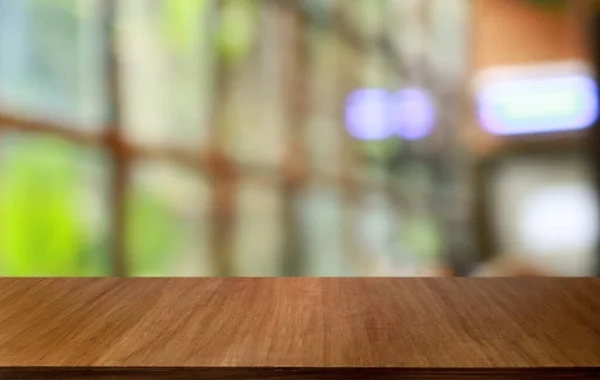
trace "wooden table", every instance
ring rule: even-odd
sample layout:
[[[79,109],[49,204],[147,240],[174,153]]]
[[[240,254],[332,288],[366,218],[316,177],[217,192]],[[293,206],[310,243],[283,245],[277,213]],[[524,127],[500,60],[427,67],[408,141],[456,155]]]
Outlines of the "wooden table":
[[[233,278],[229,279],[0,279],[0,379],[364,379],[537,379],[600,378],[600,279],[434,279]]]

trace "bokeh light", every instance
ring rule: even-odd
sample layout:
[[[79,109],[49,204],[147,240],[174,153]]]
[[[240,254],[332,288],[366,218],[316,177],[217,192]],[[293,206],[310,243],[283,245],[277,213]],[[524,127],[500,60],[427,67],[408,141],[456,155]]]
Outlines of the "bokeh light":
[[[409,140],[416,140],[421,139],[429,135],[432,131],[435,125],[436,114],[432,99],[426,91],[416,88],[408,88],[396,92],[393,96],[391,106],[392,104],[391,120],[395,133],[402,138]]]
[[[539,78],[515,81],[508,81],[489,84],[478,93],[478,113],[482,126],[492,134],[501,135],[510,135],[553,132],[583,129],[589,127],[596,119],[598,115],[597,92],[595,84],[592,78],[581,75],[572,75],[550,78]]]
[[[380,140],[388,138],[392,136],[393,131],[389,122],[388,113],[388,107],[390,95],[386,89],[361,89],[353,92],[349,95],[346,101],[346,111],[345,116],[347,129],[351,136],[357,139],[364,140]]]
[[[421,139],[429,135],[435,126],[435,108],[430,96],[426,91],[416,88],[408,88],[391,93],[384,89],[362,89],[352,92],[348,97],[346,103],[346,127],[351,136],[360,140],[379,140],[386,139],[395,135],[404,139],[411,140]]]

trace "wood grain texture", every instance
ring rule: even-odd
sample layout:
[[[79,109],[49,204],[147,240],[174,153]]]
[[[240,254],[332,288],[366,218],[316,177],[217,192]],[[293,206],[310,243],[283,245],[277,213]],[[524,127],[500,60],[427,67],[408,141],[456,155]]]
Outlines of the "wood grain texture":
[[[0,279],[0,379],[34,378],[151,379],[297,379],[512,378],[600,378],[600,279],[429,279],[237,278],[191,279]]]

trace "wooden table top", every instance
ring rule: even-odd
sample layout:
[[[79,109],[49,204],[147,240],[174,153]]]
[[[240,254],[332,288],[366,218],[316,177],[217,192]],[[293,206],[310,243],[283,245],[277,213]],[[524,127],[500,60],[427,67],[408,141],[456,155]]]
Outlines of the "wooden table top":
[[[465,378],[478,377],[566,378],[561,376],[600,376],[600,279],[494,279],[284,278],[108,279],[0,279],[0,379],[42,376],[46,378],[82,378],[123,379],[143,373],[145,378],[251,379],[256,378],[348,379],[383,378]]]

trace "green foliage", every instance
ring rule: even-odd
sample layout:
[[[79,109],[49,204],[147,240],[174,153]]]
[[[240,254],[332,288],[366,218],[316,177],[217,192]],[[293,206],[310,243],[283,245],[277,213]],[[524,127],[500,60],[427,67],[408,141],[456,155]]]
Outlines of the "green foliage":
[[[82,186],[81,177],[85,172],[83,151],[68,143],[58,139],[43,137],[28,137],[11,142],[4,153],[0,187],[0,274],[7,276],[95,276],[109,274],[107,239],[98,240],[83,219],[85,215],[85,191],[91,190]],[[165,204],[156,194],[146,191],[139,191],[130,198],[127,231],[128,252],[133,256],[133,275],[164,275],[167,261],[177,250],[177,221]]]
[[[435,224],[433,216],[414,216],[411,218],[406,218],[401,224],[400,241],[405,245],[415,254],[419,261],[426,262],[434,259],[439,256],[442,245],[441,233]]]
[[[71,145],[58,140],[47,138],[31,138],[17,141],[11,148],[2,169],[2,187],[0,193],[0,246],[1,270],[4,275],[23,276],[49,275],[54,276],[86,275],[95,272],[93,268],[86,268],[82,263],[83,246],[88,240],[78,214],[79,193],[76,184],[78,167],[77,152]]]
[[[220,18],[217,30],[215,43],[219,52],[227,62],[234,63],[243,59],[249,51],[256,37],[258,9],[256,0],[226,0],[221,11]]]
[[[176,254],[179,244],[178,222],[174,214],[162,200],[152,192],[142,189],[134,194],[129,200],[129,210],[127,220],[127,250],[131,255],[131,274],[137,276],[151,276],[164,275],[170,259]]]
[[[258,0],[225,0],[222,5],[216,27],[213,43],[219,54],[229,63],[235,63],[245,58],[256,38],[259,4]],[[206,15],[210,8],[209,0],[165,0],[163,11],[163,24],[165,37],[172,48],[180,54],[189,50],[194,41],[194,36],[207,31],[200,28],[207,19]]]
[[[399,141],[395,138],[387,138],[389,139],[381,140],[361,141],[357,144],[360,144],[360,149],[367,158],[380,162],[384,162],[393,154],[398,151],[399,147]]]
[[[202,20],[206,19],[205,15],[209,8],[209,0],[167,0],[163,2],[163,29],[165,37],[172,48],[179,53],[189,51],[191,44],[194,42],[193,37],[201,32],[200,27]]]

